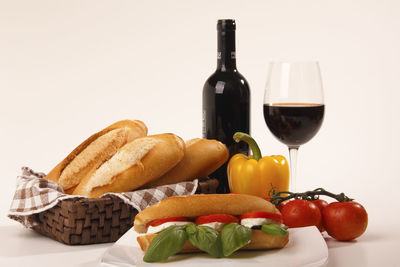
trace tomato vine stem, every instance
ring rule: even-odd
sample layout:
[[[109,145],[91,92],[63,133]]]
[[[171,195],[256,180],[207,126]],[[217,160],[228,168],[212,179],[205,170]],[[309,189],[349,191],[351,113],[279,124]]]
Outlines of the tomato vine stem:
[[[295,193],[288,191],[272,192],[272,195],[270,201],[272,204],[277,205],[286,200],[291,199],[292,199],[315,200],[319,198],[320,195],[325,195],[331,197],[335,199],[339,202],[344,202],[351,201],[354,199],[347,197],[344,193],[336,194],[332,193],[322,188],[318,188],[316,189],[311,191],[307,191],[302,193]]]

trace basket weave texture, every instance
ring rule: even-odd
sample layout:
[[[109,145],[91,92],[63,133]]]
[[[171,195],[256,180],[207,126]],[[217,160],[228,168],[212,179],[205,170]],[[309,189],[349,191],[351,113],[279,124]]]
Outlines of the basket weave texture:
[[[105,198],[96,198],[68,199],[60,201],[57,205],[34,216],[37,223],[33,228],[37,232],[63,243],[70,245],[79,245],[101,243],[114,242],[133,226],[134,218],[138,211],[119,198],[110,196]],[[200,181],[196,193],[199,194],[206,194],[215,193],[218,185],[218,181],[214,179],[209,179],[204,181]]]

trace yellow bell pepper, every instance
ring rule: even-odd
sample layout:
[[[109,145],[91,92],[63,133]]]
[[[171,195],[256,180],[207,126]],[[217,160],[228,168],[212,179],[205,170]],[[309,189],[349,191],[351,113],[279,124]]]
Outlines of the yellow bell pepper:
[[[247,134],[239,132],[236,132],[233,137],[236,142],[243,141],[248,143],[253,153],[253,155],[249,157],[240,153],[233,156],[228,163],[227,172],[230,191],[233,193],[239,193],[259,196],[265,198],[269,197],[269,193],[275,190],[276,192],[283,191],[288,191],[289,183],[289,167],[286,159],[283,155],[268,156],[262,157],[260,149],[254,139]]]

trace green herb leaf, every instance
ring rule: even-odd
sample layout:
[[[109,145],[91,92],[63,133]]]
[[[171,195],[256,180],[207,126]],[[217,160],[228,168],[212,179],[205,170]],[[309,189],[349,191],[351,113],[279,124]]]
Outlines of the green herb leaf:
[[[243,247],[251,242],[251,235],[252,231],[250,228],[240,225],[236,223],[231,223],[224,226],[220,234],[221,236],[222,247],[223,255],[228,256],[230,255],[237,250]]]
[[[214,257],[218,258],[222,257],[222,246],[220,238],[218,232],[214,229],[210,227],[206,226],[199,226],[191,224],[186,225],[186,232],[188,235],[189,241],[195,246],[201,250],[208,253]]]
[[[152,241],[149,246],[143,259],[143,261],[148,262],[155,262],[162,261],[166,260],[170,256],[175,254],[180,251],[183,247],[185,243],[188,238],[188,236],[185,230],[185,225],[180,226],[171,226],[165,229],[158,234]]]
[[[266,225],[262,225],[261,230],[263,232],[270,235],[277,236],[286,236],[287,234],[287,228],[286,226],[282,226],[277,224],[270,224]]]

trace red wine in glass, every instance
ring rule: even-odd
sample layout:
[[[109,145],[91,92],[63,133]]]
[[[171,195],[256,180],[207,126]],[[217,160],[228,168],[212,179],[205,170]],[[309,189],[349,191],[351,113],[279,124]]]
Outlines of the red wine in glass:
[[[277,103],[275,104],[264,104],[264,118],[267,125],[272,134],[281,142],[290,147],[298,147],[304,144],[313,138],[319,130],[323,122],[325,106],[324,104],[304,103]]]

